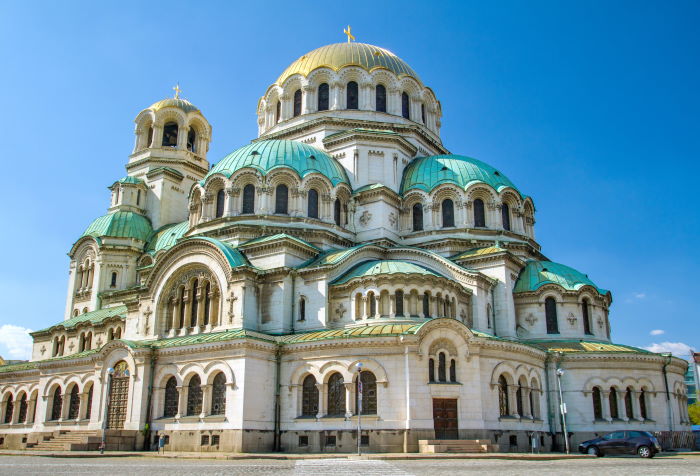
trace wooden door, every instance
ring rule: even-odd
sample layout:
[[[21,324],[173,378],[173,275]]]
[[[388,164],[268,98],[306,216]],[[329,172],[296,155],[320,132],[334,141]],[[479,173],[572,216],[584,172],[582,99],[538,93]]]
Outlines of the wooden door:
[[[129,376],[126,363],[122,361],[115,366],[115,371],[111,378],[109,392],[109,399],[107,419],[107,428],[112,429],[123,429],[128,406]]]
[[[458,424],[457,403],[457,399],[436,399],[433,399],[433,410],[435,437],[437,439],[458,439]]]

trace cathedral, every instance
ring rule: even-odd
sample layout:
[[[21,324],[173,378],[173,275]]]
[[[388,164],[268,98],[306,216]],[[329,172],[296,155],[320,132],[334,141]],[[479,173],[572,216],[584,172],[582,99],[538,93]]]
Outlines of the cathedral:
[[[611,294],[583,272],[552,260],[536,241],[534,191],[518,188],[503,171],[477,159],[451,152],[441,138],[442,109],[437,95],[405,61],[383,47],[350,41],[324,46],[302,55],[281,72],[257,102],[258,137],[210,165],[207,153],[214,132],[202,110],[176,93],[145,108],[135,118],[135,147],[127,159],[125,176],[111,183],[106,213],[90,223],[71,246],[66,305],[63,317],[49,327],[34,332],[31,361],[0,365],[0,448],[141,450],[162,442],[171,451],[264,452],[417,452],[422,440],[490,439],[491,451],[528,451],[533,441],[545,451],[563,449],[566,434],[571,445],[609,431],[631,429],[683,434],[690,430],[684,382],[686,361],[611,341]]]

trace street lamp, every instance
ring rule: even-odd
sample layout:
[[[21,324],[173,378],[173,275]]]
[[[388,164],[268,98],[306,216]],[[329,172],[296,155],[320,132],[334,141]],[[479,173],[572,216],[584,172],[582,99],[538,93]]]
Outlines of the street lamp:
[[[100,453],[104,454],[106,443],[106,430],[108,413],[108,409],[110,396],[111,380],[115,370],[111,367],[107,369],[107,377],[106,394],[102,426],[102,434],[100,448]]]
[[[359,362],[356,364],[357,374],[357,409],[358,421],[357,452],[358,456],[361,455],[361,424],[362,402],[362,388],[361,375],[363,363]]]
[[[566,415],[567,411],[566,409],[566,405],[563,400],[563,396],[561,384],[561,377],[565,372],[562,368],[557,368],[556,372],[557,378],[559,395],[560,407],[560,412],[562,420],[562,424],[564,437],[566,452],[568,455],[570,452],[567,429],[566,424]]]

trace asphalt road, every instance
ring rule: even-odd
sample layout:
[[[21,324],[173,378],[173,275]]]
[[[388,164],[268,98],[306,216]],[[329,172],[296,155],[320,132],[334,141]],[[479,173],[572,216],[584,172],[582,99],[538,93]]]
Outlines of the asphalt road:
[[[321,476],[450,476],[458,474],[501,475],[626,475],[700,475],[700,456],[658,456],[650,461],[634,457],[608,457],[596,459],[542,461],[484,460],[367,460],[327,459],[290,461],[286,460],[223,460],[169,459],[145,457],[93,458],[58,458],[35,456],[0,456],[0,475],[89,475],[93,476],[110,475],[174,476],[187,475],[228,475]]]

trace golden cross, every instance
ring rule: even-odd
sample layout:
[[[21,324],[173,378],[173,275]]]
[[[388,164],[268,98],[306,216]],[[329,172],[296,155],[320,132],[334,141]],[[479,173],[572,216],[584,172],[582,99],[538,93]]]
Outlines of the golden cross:
[[[179,99],[179,95],[181,91],[180,86],[179,88],[179,83],[174,87],[172,88],[175,92],[174,98],[177,99]]]
[[[343,32],[347,35],[348,39],[348,43],[352,42],[351,41],[351,40],[355,40],[355,36],[352,35],[350,25],[348,25],[346,29],[343,30]]]

